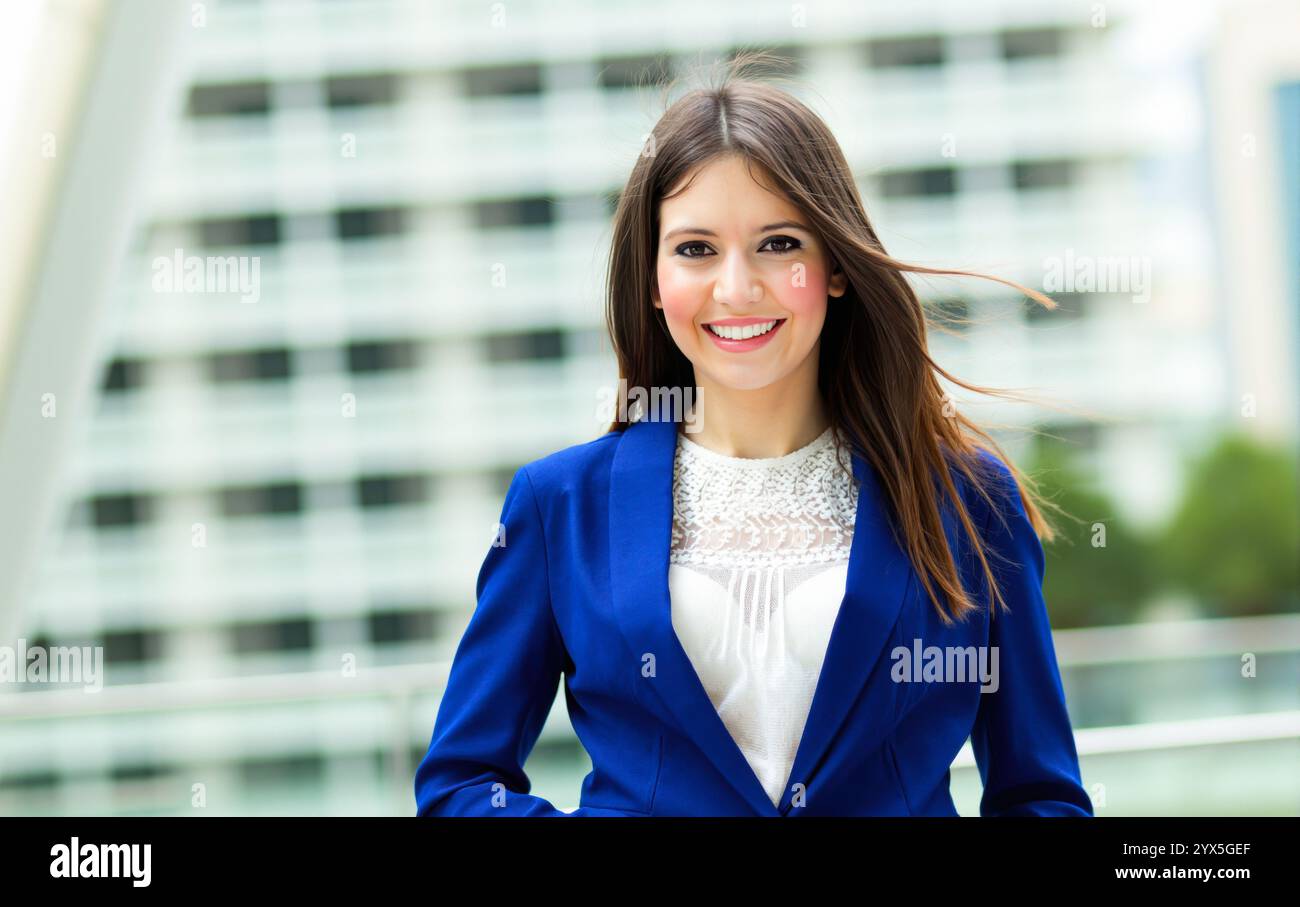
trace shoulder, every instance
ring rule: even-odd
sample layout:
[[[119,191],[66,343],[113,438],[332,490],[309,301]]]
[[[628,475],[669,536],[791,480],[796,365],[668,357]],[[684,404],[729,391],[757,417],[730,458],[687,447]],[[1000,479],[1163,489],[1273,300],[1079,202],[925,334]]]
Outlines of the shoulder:
[[[950,468],[950,473],[967,509],[977,526],[989,527],[992,521],[999,518],[1003,521],[1025,514],[1019,482],[1011,465],[992,451],[984,447],[977,447],[973,455],[968,455],[966,461],[974,476],[974,482],[960,469],[955,466]]]
[[[540,498],[548,499],[568,493],[579,492],[589,487],[589,483],[599,476],[607,476],[622,432],[612,431],[592,440],[568,446],[524,464],[518,472],[528,479],[532,492]]]

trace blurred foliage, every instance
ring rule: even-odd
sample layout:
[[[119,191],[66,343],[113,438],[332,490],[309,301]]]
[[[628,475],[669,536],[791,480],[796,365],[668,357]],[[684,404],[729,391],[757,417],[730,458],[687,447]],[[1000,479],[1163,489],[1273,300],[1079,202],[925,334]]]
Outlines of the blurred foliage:
[[[1197,597],[1206,616],[1224,617],[1295,611],[1300,595],[1300,504],[1295,451],[1265,446],[1242,435],[1228,435],[1190,466],[1181,500],[1161,540],[1159,554],[1162,571],[1170,585]]]
[[[1038,435],[1026,471],[1047,503],[1042,511],[1057,532],[1056,540],[1044,546],[1045,564],[1044,594],[1054,629],[1129,623],[1142,619],[1141,610],[1160,586],[1154,542],[1122,519],[1112,500],[1078,469],[1072,448],[1060,441]]]

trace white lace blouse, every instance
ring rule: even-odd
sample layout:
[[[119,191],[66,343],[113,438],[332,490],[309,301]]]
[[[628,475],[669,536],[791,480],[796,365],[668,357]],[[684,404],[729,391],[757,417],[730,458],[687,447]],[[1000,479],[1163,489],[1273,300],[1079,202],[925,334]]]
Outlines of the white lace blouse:
[[[673,627],[720,716],[775,806],[781,802],[805,724],[832,629],[844,596],[858,490],[847,448],[836,446],[832,427],[798,451],[777,458],[747,459],[726,456],[699,445],[679,431],[674,468],[674,507],[669,579]]]

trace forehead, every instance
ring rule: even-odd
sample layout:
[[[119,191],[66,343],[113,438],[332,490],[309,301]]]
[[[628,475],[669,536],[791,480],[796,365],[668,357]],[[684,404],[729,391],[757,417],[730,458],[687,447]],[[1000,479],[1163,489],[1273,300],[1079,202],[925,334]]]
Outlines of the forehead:
[[[771,219],[770,214],[796,219],[800,212],[776,187],[770,175],[761,164],[730,155],[706,163],[689,172],[660,203],[661,225],[668,230],[674,226],[668,223],[669,218],[687,217],[701,225],[703,220],[742,220],[755,219],[762,223]]]

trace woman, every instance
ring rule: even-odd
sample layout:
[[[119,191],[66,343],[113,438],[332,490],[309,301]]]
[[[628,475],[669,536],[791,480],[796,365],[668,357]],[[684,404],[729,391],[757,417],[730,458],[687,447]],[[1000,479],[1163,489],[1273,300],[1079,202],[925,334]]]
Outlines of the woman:
[[[614,222],[606,317],[624,382],[638,395],[637,413],[620,413],[607,433],[519,468],[506,494],[499,536],[478,574],[476,610],[457,650],[428,751],[414,778],[419,815],[612,816],[663,815],[957,815],[948,787],[948,766],[969,737],[984,785],[980,814],[1090,816],[1041,591],[1046,523],[1015,469],[992,453],[998,446],[945,399],[935,375],[948,375],[928,357],[924,311],[902,272],[966,274],[911,266],[887,256],[867,219],[844,156],[822,120],[776,86],[737,77],[745,57],[719,86],[687,94],[661,117],[622,194]],[[533,794],[522,767],[552,706],[561,674],[572,725],[593,760],[576,809],[568,814]],[[1051,307],[1050,298],[1003,280]]]

